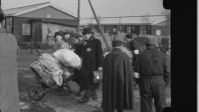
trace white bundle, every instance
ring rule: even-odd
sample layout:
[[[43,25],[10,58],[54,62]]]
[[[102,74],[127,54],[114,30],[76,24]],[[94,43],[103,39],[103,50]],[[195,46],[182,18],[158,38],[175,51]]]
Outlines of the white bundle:
[[[42,66],[44,71],[52,76],[52,78],[56,83],[57,85],[61,86],[63,82],[63,77],[62,79],[63,72],[61,63],[55,58],[54,58],[52,54],[48,54],[44,53],[39,57],[39,62],[40,62]]]
[[[59,70],[62,69],[61,63],[55,58],[54,58],[52,54],[43,53],[39,58],[39,62],[42,64],[45,69],[51,72],[54,72]]]
[[[79,68],[81,65],[81,58],[76,54],[72,51],[67,49],[59,49],[61,50],[57,50],[57,51],[53,53],[53,56],[63,64],[66,66],[70,66],[75,68]]]

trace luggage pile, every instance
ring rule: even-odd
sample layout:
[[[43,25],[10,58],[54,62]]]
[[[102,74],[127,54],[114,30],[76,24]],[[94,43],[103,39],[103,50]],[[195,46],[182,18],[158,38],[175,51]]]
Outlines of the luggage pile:
[[[30,66],[30,67],[34,69],[44,81],[48,86],[50,86],[54,83],[55,83],[60,86],[62,85],[63,81],[64,80],[65,80],[71,76],[73,75],[73,69],[76,68],[80,69],[82,61],[81,61],[80,57],[73,52],[73,51],[66,49],[61,49],[56,51],[52,54],[43,53],[39,58],[38,61],[33,62]]]

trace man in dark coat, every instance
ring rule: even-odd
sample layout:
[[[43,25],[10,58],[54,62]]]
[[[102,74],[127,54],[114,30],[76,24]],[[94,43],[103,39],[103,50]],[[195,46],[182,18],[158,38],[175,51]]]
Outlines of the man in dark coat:
[[[143,51],[142,47],[140,45],[136,40],[135,42],[133,35],[131,34],[126,34],[125,36],[127,40],[128,44],[133,55],[132,59],[133,57],[132,61],[132,65],[134,68],[135,61],[139,53]],[[134,78],[134,86],[134,87],[138,87],[138,86],[135,82],[136,82]]]
[[[19,101],[18,85],[17,72],[17,55],[18,47],[16,38],[11,34],[7,33],[6,32],[4,28],[3,28],[0,23],[0,110],[2,112],[20,112]],[[4,18],[4,15],[2,10],[0,7],[0,22],[1,24]]]
[[[84,36],[77,34],[73,34],[74,44],[74,51],[80,58],[81,56],[81,52],[83,45],[83,41],[80,39]],[[74,72],[74,74],[71,78],[72,80],[78,84],[79,88],[79,90],[76,94],[76,96],[81,96],[81,93],[83,90],[80,83],[81,81],[81,70],[77,69],[75,69]]]
[[[82,48],[81,52],[82,64],[82,68],[81,83],[82,89],[86,90],[85,95],[85,96],[79,101],[83,103],[89,101],[89,100],[93,100],[97,99],[97,96],[96,89],[99,89],[100,84],[98,83],[94,83],[93,81],[94,75],[93,71],[95,71],[102,70],[103,56],[102,45],[100,40],[95,38],[94,37],[92,34],[92,29],[90,28],[85,28],[83,32],[83,33],[85,40],[85,41]]]
[[[132,51],[133,57],[133,64],[132,64],[134,67],[134,63],[136,59],[138,54],[143,51],[142,47],[140,45],[136,40],[135,42],[133,35],[131,34],[126,34],[125,36],[127,41],[129,44],[130,50]]]
[[[139,72],[140,76],[139,80],[138,81],[141,99],[141,112],[152,112],[152,102],[154,97],[156,112],[163,112],[163,110],[166,104],[166,100],[165,96],[166,92],[165,90],[167,85],[169,84],[170,78],[170,68],[168,65],[167,57],[163,52],[155,50],[155,43],[156,45],[155,37],[148,37],[146,40],[146,50],[142,52],[139,54],[135,63],[135,72]]]
[[[117,112],[123,112],[123,110],[134,110],[134,100],[133,79],[133,75],[134,75],[130,61],[130,59],[126,54],[121,51],[122,41],[120,40],[114,40],[112,43],[113,48],[111,52],[106,55],[104,60],[103,67],[103,71],[102,96],[102,108],[103,108],[105,112],[113,112],[116,108],[117,110]]]

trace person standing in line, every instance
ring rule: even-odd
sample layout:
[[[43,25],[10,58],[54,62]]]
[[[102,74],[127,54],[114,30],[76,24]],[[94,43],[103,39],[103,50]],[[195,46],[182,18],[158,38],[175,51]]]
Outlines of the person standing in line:
[[[140,45],[136,40],[135,42],[134,38],[136,37],[131,34],[127,34],[125,35],[129,48],[130,46],[130,49],[133,55],[132,58],[132,65],[134,68],[135,61],[137,57],[137,55],[143,51],[142,47]],[[138,86],[136,83],[135,79],[136,80],[134,77],[134,87],[137,88]]]
[[[19,101],[18,83],[17,72],[17,59],[18,51],[19,47],[18,47],[16,38],[11,34],[7,33],[6,32],[4,28],[2,26],[2,22],[4,19],[4,14],[1,8],[0,9],[0,49],[0,111],[3,112],[20,112]]]
[[[63,37],[64,42],[65,42],[69,44],[69,48],[74,51],[74,41],[73,37],[74,39],[73,33],[68,31],[65,31],[63,32],[64,38]]]
[[[115,39],[117,40],[113,40],[112,43],[113,48],[111,52],[106,55],[104,61],[103,65],[103,69],[102,96],[102,107],[105,112],[115,112],[113,111],[117,109],[117,112],[123,112],[123,110],[134,110],[134,96],[133,81],[133,77],[134,73],[131,66],[130,59],[127,54],[126,54],[121,50],[122,44],[122,42],[123,41]]]
[[[53,39],[52,33],[48,28],[48,33],[47,37],[46,42],[49,47],[52,47],[53,52],[54,52],[60,49],[67,48],[65,49],[70,49],[70,47],[68,43],[64,42],[63,37],[64,36],[63,31],[55,32],[54,38]]]
[[[141,100],[141,112],[152,112],[152,107],[153,100],[154,98],[155,109],[156,107],[156,112],[163,112],[164,107],[165,109],[166,101],[166,95],[165,97],[166,92],[165,90],[170,81],[170,68],[168,64],[168,59],[166,55],[162,52],[161,51],[157,51],[155,47],[156,43],[156,38],[152,36],[146,38],[146,50],[140,53],[136,59],[134,71],[138,73],[139,73],[140,77],[137,83],[139,84],[139,88]]]
[[[134,63],[136,59],[138,54],[142,52],[143,50],[139,43],[135,40],[134,39],[135,37],[131,34],[127,34],[125,35],[128,45],[129,43],[130,50],[132,51],[133,55],[133,61],[132,59],[133,63],[132,65],[134,66]]]
[[[85,41],[82,48],[81,52],[82,64],[82,68],[81,83],[82,89],[86,90],[85,91],[85,94],[83,98],[81,99],[80,100],[81,103],[83,103],[87,102],[91,100],[96,100],[97,98],[96,88],[97,89],[99,89],[100,83],[94,83],[93,81],[94,75],[93,71],[95,71],[102,70],[103,56],[102,45],[100,40],[95,38],[92,33],[93,33],[91,28],[85,28],[83,32],[83,33],[85,40]]]
[[[78,34],[73,34],[74,49],[74,51],[80,58],[81,56],[81,52],[83,45],[83,41],[81,40],[82,36]],[[79,87],[79,90],[76,94],[77,97],[81,96],[81,94],[83,91],[83,90],[80,83],[81,79],[81,68],[80,70],[78,69],[74,69],[74,75],[71,77],[72,81],[76,82]]]
[[[52,51],[54,52],[60,49],[65,49],[63,48],[67,49],[70,49],[69,44],[65,42],[64,43],[63,36],[64,36],[63,31],[55,32],[54,38],[52,41],[53,36],[52,38],[52,33],[48,28],[48,33],[46,41],[48,42],[46,42],[50,48],[51,47],[52,47]],[[59,87],[55,89],[58,91],[59,91],[63,90],[64,86],[63,85],[61,86],[57,86]]]

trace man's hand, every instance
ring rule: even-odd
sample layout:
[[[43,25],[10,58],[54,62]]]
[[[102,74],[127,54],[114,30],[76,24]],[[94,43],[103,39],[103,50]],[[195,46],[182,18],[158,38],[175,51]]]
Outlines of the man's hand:
[[[102,67],[98,67],[98,71],[104,70],[102,68]]]

